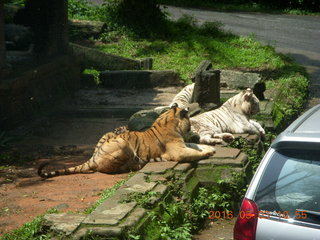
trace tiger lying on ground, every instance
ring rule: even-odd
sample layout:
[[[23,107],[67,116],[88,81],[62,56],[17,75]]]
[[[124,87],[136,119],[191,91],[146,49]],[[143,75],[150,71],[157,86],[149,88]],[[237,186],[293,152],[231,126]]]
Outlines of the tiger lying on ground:
[[[239,133],[260,134],[261,137],[264,137],[265,131],[259,123],[249,119],[251,115],[258,113],[260,111],[258,98],[253,93],[252,89],[248,88],[226,101],[220,108],[200,114],[190,118],[191,126],[191,130],[200,136],[199,142],[205,144],[212,144],[221,143],[223,140],[229,142],[234,139],[233,133]]]
[[[173,105],[171,109],[161,115],[157,119],[149,129],[143,132],[125,132],[111,138],[107,138],[101,142],[90,159],[86,162],[78,166],[46,173],[42,172],[43,168],[49,163],[44,163],[39,167],[38,172],[39,176],[43,178],[48,178],[60,175],[64,175],[78,173],[90,173],[94,172],[113,173],[118,173],[139,170],[152,159],[156,161],[165,161],[188,162],[205,158],[214,155],[214,147],[202,145],[196,145],[191,148],[186,146],[182,136],[190,130],[190,123],[187,109],[178,108],[177,105]]]

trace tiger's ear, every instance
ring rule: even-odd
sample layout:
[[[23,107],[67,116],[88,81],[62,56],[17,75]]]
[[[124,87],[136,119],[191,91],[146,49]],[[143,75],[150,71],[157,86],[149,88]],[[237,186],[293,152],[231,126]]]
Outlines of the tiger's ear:
[[[251,88],[247,88],[245,91],[244,97],[245,101],[250,101],[252,98],[253,94],[253,90]]]
[[[173,103],[171,106],[171,108],[177,108],[178,106],[178,104],[177,103]]]
[[[190,109],[186,108],[180,111],[180,118],[188,118],[189,116],[188,117],[189,110]]]

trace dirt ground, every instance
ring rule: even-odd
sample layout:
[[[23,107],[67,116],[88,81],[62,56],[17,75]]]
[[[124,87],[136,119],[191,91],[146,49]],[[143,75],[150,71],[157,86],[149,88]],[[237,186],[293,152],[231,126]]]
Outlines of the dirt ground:
[[[50,156],[45,159],[41,158],[27,163],[22,166],[12,166],[0,169],[0,235],[17,228],[41,214],[45,213],[48,209],[55,208],[62,212],[71,211],[82,211],[91,206],[99,198],[99,194],[107,188],[111,187],[120,180],[125,178],[127,174],[110,175],[101,173],[87,174],[81,174],[55,177],[51,179],[43,180],[37,175],[37,167],[41,162],[49,160],[51,164],[48,168],[56,169],[63,168],[64,164],[67,166],[73,166],[82,163],[88,159],[88,154],[82,151],[74,156],[73,154]]]
[[[23,161],[22,165],[18,164],[6,166],[0,161],[0,235],[18,227],[31,220],[35,217],[46,212],[49,208],[55,208],[61,211],[82,211],[90,206],[98,199],[101,192],[127,176],[127,174],[111,175],[98,173],[90,174],[81,174],[55,177],[51,179],[43,180],[37,175],[37,168],[41,162],[49,160],[51,169],[54,170],[64,168],[64,166],[76,166],[88,160],[92,154],[94,147],[101,136],[117,127],[126,125],[129,117],[138,108],[145,109],[169,104],[174,95],[180,90],[176,88],[171,87],[142,90],[112,90],[100,88],[84,88],[75,93],[62,107],[60,111],[48,116],[41,116],[36,123],[15,130],[18,136],[23,132],[27,132],[14,147],[13,151],[22,159],[30,157],[33,161]]]
[[[201,230],[198,234],[194,235],[193,239],[196,240],[233,240],[233,230],[236,219],[237,218],[234,218],[230,220],[224,219],[220,219],[216,221],[211,221],[205,229]]]

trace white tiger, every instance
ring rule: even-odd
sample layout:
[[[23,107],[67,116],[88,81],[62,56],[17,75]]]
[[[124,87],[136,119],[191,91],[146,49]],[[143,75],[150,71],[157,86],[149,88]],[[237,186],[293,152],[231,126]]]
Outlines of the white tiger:
[[[265,131],[259,123],[249,119],[250,116],[255,114],[260,111],[258,98],[253,93],[252,89],[248,88],[226,101],[220,108],[200,114],[190,118],[191,126],[191,130],[200,136],[200,143],[209,144],[221,143],[223,140],[227,142],[231,141],[235,138],[231,133],[240,133],[260,134],[263,138]]]
[[[173,99],[169,106],[172,107],[172,105],[176,103],[179,107],[184,108],[188,107],[188,106],[191,102],[191,100],[194,88],[195,83],[193,83],[184,87]]]

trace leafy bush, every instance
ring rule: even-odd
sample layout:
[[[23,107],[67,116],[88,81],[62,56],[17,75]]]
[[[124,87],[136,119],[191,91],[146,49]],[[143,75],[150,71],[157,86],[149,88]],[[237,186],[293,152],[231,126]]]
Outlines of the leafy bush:
[[[104,19],[104,15],[103,8],[99,6],[95,6],[91,4],[92,3],[87,0],[69,0],[68,3],[68,12],[69,18],[79,19],[92,20],[102,20]]]

